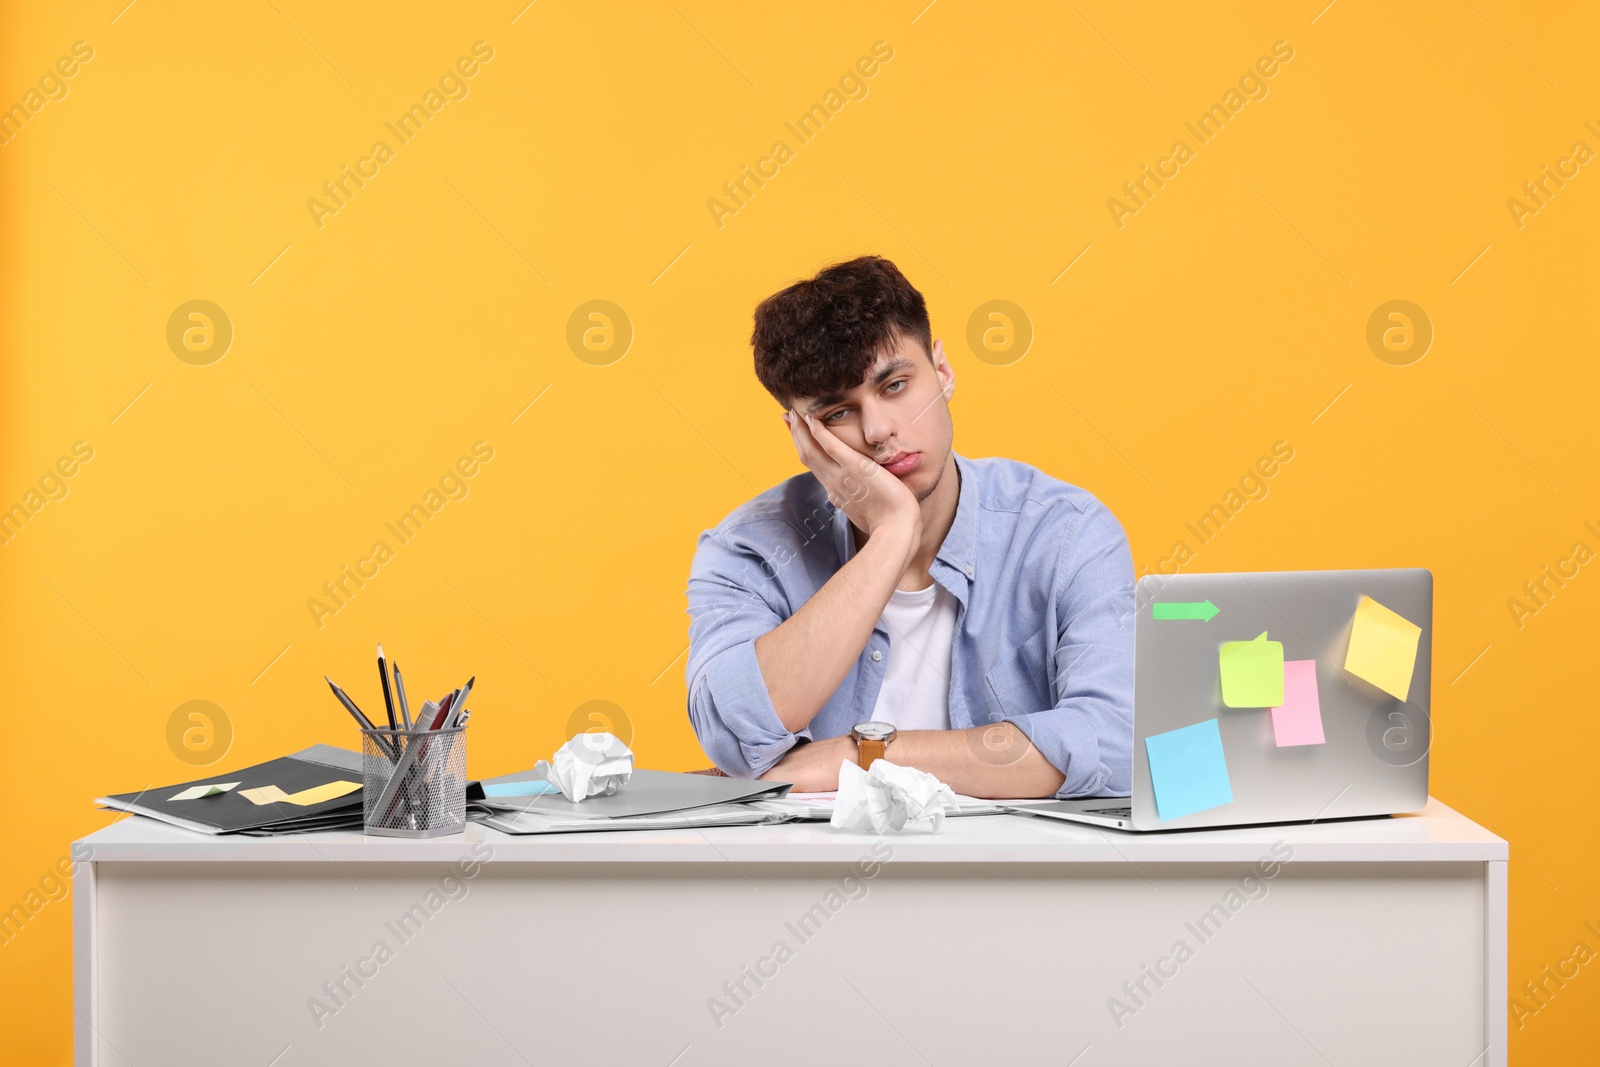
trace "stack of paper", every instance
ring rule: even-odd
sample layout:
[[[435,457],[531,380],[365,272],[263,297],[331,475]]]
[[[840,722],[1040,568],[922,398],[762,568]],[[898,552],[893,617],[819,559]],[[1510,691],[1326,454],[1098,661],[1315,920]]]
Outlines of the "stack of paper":
[[[509,834],[529,834],[653,828],[682,828],[784,821],[784,815],[751,802],[786,795],[789,784],[663,771],[634,770],[626,786],[611,795],[590,796],[578,802],[570,801],[543,781],[534,781],[535,770],[483,780],[484,799],[474,806],[489,810],[485,824]]]

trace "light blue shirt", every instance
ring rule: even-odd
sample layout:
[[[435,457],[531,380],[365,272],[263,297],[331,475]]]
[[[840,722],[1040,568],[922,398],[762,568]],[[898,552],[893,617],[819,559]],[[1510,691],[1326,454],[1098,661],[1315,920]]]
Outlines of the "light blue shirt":
[[[1000,458],[970,459],[951,453],[960,484],[956,515],[931,567],[931,576],[959,602],[951,659],[949,715],[953,730],[1005,721],[1014,723],[1065,777],[1058,798],[1131,793],[1134,627],[1133,567],[1127,540],[1119,521],[1094,495],[1021,462]],[[802,738],[832,738],[871,718],[892,648],[881,618],[849,673],[805,729],[791,733],[777,716],[758,665],[754,642],[790,617],[853,556],[851,523],[809,471],[752,498],[700,537],[687,588],[691,624],[687,672],[689,717],[713,763],[730,775],[753,778],[767,771]]]

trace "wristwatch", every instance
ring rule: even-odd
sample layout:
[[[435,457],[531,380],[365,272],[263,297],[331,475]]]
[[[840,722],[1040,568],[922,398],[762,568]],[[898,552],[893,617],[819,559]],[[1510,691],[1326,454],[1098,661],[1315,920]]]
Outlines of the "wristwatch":
[[[897,736],[897,728],[889,723],[877,721],[868,721],[854,725],[849,736],[858,743],[858,765],[866,771],[876,759],[885,758],[887,747]]]

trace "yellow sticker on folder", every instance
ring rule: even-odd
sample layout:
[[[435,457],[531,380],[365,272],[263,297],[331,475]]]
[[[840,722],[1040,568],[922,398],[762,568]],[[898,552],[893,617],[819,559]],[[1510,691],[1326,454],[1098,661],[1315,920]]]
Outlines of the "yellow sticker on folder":
[[[341,780],[328,783],[324,785],[303,790],[285,797],[286,802],[300,806],[309,806],[344,796],[363,787],[361,783]]]
[[[293,794],[286,794],[274,784],[240,791],[240,795],[258,805],[273,803],[287,803],[299,806],[309,806],[344,796],[363,787],[361,783],[342,780],[306,789]]]
[[[239,791],[239,795],[257,805],[282,802],[288,797],[277,785],[268,785]]]
[[[1369,597],[1362,596],[1356,610],[1344,669],[1403,701],[1407,699],[1414,669],[1421,628]]]

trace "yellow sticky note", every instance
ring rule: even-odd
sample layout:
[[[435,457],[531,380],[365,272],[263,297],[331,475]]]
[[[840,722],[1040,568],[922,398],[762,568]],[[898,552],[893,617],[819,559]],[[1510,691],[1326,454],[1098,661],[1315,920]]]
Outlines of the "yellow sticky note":
[[[1362,596],[1356,608],[1350,642],[1344,665],[1345,670],[1367,681],[1402,701],[1407,699],[1414,669],[1421,628],[1369,597]]]
[[[258,805],[281,802],[287,799],[287,795],[276,785],[268,785],[239,791],[239,795]]]
[[[1254,640],[1224,642],[1219,648],[1219,663],[1222,697],[1225,706],[1235,708],[1275,707],[1284,704],[1284,652],[1282,643],[1270,640],[1264,631]]]
[[[283,801],[300,806],[308,806],[344,796],[363,787],[361,783],[341,780],[297,792],[283,797]]]

